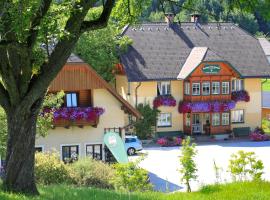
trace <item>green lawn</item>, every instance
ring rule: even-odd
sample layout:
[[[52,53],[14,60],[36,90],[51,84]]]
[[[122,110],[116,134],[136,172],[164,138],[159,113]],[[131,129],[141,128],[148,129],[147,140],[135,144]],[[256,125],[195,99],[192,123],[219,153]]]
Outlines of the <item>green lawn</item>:
[[[132,194],[122,193],[118,193],[113,191],[93,189],[87,188],[78,188],[67,186],[58,186],[40,187],[39,190],[41,194],[39,197],[32,198],[19,195],[9,194],[0,191],[0,199],[3,200],[66,200],[232,200],[270,200],[270,182],[262,182],[258,183],[254,182],[246,182],[244,183],[235,183],[224,185],[220,185],[206,186],[198,192],[186,193],[180,193],[166,194],[155,192],[148,193],[148,192]]]
[[[263,82],[262,86],[262,90],[265,91],[270,91],[270,80],[267,80],[265,83],[265,79],[262,79],[262,84]]]

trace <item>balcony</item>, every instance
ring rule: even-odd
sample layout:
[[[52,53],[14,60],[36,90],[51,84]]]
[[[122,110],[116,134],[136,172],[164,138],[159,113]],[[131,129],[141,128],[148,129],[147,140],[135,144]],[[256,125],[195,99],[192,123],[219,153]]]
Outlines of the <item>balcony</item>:
[[[64,107],[53,111],[53,123],[54,127],[65,127],[67,128],[71,126],[77,126],[81,127],[86,126],[90,126],[97,127],[97,126],[99,122],[99,117],[104,113],[104,109],[99,107]]]

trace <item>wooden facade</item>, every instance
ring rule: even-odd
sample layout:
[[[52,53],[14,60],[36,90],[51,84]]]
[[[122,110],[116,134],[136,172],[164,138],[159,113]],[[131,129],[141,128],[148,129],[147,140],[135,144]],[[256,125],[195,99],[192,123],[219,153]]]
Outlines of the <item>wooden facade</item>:
[[[202,62],[183,82],[183,89],[185,86],[185,82],[188,82],[190,87],[189,89],[190,93],[189,95],[185,94],[185,90],[183,90],[183,96],[184,101],[193,102],[214,101],[218,101],[222,102],[231,100],[231,82],[233,78],[240,78],[239,73],[234,70],[228,63],[224,62]],[[184,114],[183,121],[183,128],[185,133],[192,135],[193,133],[193,128],[194,124],[193,123],[194,119],[193,118],[198,116],[201,124],[201,132],[203,134],[206,121],[205,115],[209,117],[207,119],[210,123],[210,134],[216,134],[229,132],[231,129],[231,121],[230,125],[226,125],[212,126],[212,113],[188,113],[190,118],[190,126],[186,125],[187,118],[188,114]],[[220,68],[220,72],[211,74],[203,72],[203,68],[207,65],[218,65]],[[202,95],[202,82],[210,82],[210,95]],[[192,95],[192,83],[200,83],[200,95]],[[222,94],[221,90],[222,82],[229,82],[229,94]],[[212,82],[219,82],[219,90],[220,90],[219,94],[212,94]],[[220,125],[222,118],[222,112],[219,113],[220,119]]]

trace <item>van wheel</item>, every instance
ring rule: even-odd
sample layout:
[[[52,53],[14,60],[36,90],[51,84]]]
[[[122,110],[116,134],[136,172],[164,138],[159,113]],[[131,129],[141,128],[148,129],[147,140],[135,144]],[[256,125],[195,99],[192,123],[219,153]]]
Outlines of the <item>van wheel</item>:
[[[135,148],[132,147],[127,150],[127,154],[130,156],[134,155],[136,151]]]

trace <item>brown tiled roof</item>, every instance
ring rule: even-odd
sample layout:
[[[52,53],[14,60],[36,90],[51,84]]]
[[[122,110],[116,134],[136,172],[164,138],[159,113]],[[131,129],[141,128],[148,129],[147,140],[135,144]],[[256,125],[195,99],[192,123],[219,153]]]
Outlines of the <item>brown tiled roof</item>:
[[[229,63],[244,77],[270,77],[270,67],[258,40],[242,29],[231,23],[221,23],[218,27],[216,22],[197,26],[193,23],[187,23],[175,24],[168,26],[167,23],[145,23],[134,27],[128,26],[122,34],[129,36],[133,41],[127,52],[121,55],[121,61],[125,69],[129,81],[165,80],[175,80],[191,51],[194,47],[208,47],[209,50],[204,57],[204,61],[225,61]]]

